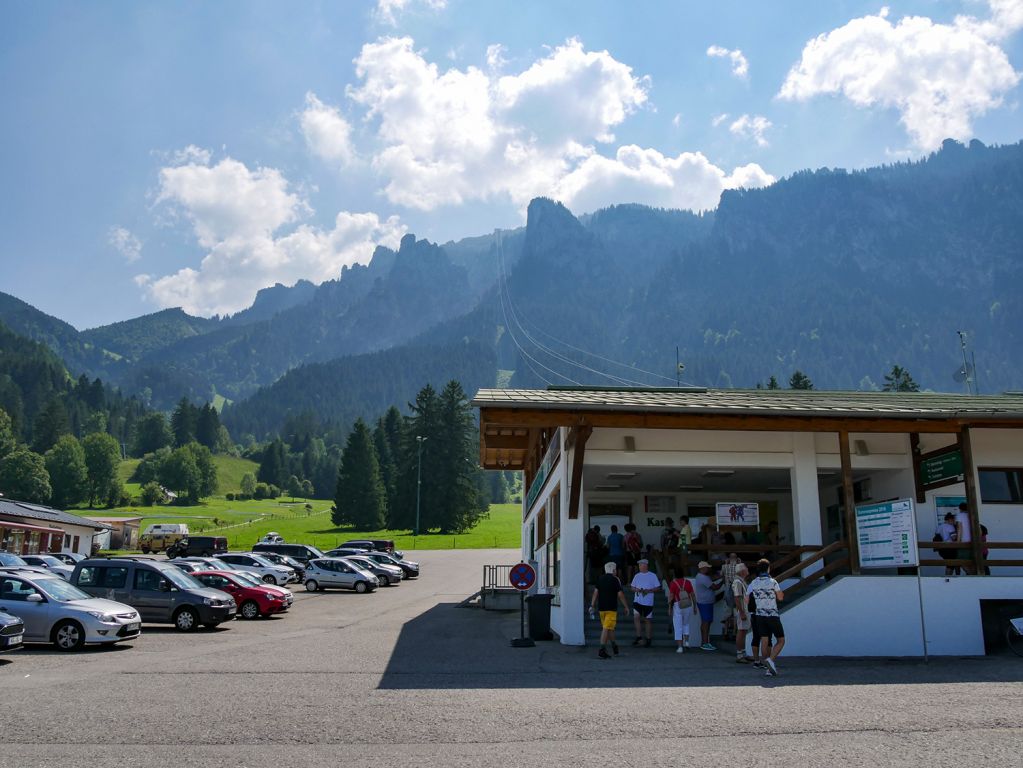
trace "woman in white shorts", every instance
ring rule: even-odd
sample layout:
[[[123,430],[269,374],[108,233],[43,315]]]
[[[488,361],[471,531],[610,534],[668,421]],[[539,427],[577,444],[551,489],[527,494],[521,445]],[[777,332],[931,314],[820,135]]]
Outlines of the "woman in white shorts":
[[[676,653],[684,653],[685,647],[688,646],[690,630],[690,617],[697,612],[694,589],[692,582],[684,576],[672,579],[668,586],[669,612],[674,631],[674,635],[677,645]]]

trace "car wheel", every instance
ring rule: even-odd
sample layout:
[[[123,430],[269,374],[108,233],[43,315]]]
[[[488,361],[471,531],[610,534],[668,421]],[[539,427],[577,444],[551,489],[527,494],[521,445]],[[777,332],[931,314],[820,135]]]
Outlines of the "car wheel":
[[[143,554],[149,555],[150,551],[148,548],[142,548],[141,550]]]
[[[383,576],[381,576],[377,578],[378,584],[378,586],[383,587],[387,586],[388,585],[388,581],[387,577]]]
[[[205,557],[210,557],[212,556],[212,552],[207,550],[202,552],[202,556]]]
[[[85,632],[81,625],[74,621],[66,620],[57,624],[54,629],[52,635],[52,641],[58,649],[68,651],[78,651],[85,647]]]
[[[362,581],[357,581],[354,586],[354,590],[358,593],[364,593],[368,591],[368,586],[366,582]]]
[[[175,628],[180,631],[185,632],[195,631],[199,623],[198,617],[195,611],[189,607],[184,607],[177,612],[174,617]]]
[[[319,590],[319,585],[314,579],[310,579],[305,582],[305,586],[306,590],[310,592],[314,592]]]
[[[249,600],[242,603],[239,610],[241,617],[245,619],[254,619],[259,616],[260,612],[258,604],[254,600]]]
[[[262,582],[269,584],[275,584],[276,581],[274,576],[270,574],[262,576]]]

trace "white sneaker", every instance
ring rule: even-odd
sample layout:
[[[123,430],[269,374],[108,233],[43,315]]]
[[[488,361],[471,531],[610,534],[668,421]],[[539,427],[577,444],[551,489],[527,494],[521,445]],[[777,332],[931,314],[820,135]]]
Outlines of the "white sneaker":
[[[767,666],[770,673],[774,676],[778,674],[777,668],[775,663],[770,657],[765,660]]]
[[[683,654],[684,652],[684,646],[678,646],[676,650],[677,655],[678,654]]]

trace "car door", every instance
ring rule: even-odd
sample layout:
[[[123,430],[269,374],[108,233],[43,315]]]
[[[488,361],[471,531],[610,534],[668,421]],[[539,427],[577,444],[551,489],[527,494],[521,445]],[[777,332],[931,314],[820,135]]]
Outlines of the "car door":
[[[161,584],[164,580],[162,575],[157,569],[136,567],[132,584],[132,600],[130,604],[138,610],[143,622],[161,622],[168,621],[170,616],[168,606],[171,602],[170,593],[161,588]]]
[[[23,579],[14,576],[2,575],[0,579],[0,606],[10,613],[21,618],[25,626],[25,640],[36,642],[49,642],[49,636],[51,603],[33,586]],[[32,594],[42,599],[29,599]]]

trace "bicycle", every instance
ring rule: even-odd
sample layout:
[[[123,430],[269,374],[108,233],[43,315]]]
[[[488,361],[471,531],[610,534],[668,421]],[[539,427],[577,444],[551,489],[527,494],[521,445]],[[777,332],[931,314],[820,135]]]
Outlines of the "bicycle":
[[[1006,631],[1006,642],[1009,648],[1018,656],[1023,657],[1023,617],[1009,619]]]

